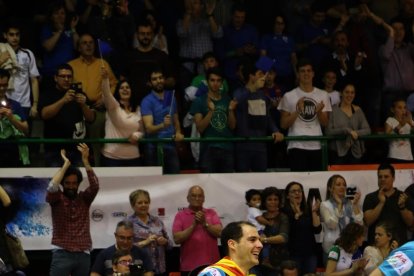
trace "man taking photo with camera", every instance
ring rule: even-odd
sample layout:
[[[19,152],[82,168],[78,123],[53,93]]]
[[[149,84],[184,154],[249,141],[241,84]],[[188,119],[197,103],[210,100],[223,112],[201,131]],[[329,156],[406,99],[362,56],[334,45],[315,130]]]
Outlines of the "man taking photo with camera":
[[[46,91],[42,91],[39,102],[39,108],[41,117],[44,121],[44,138],[54,138],[81,139],[85,138],[86,133],[85,126],[85,122],[93,122],[95,118],[95,112],[88,107],[86,95],[78,88],[73,86],[73,70],[71,66],[67,64],[63,64],[58,67],[54,77],[55,85],[53,89]],[[80,163],[80,156],[74,144],[45,144],[45,165],[51,167],[57,167],[61,166],[62,162],[59,152],[60,149],[65,149],[67,155],[76,166]]]

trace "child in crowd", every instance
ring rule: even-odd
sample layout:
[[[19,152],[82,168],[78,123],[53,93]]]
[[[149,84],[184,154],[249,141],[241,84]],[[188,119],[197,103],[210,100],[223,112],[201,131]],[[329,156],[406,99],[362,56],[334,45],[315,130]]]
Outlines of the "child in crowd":
[[[259,209],[261,204],[261,192],[255,189],[251,189],[246,191],[245,195],[246,203],[249,207],[248,209],[247,220],[251,223],[256,226],[258,232],[262,237],[264,230],[265,226],[271,224],[267,219],[262,216],[263,212]],[[270,249],[268,244],[264,244],[262,251],[263,263],[269,263],[269,257]]]
[[[404,99],[399,98],[394,100],[391,109],[392,116],[388,117],[385,123],[385,133],[390,134],[410,134],[411,130],[414,126],[411,112],[407,108],[406,103]],[[409,139],[394,139],[389,141],[389,145],[388,156],[389,162],[396,163],[394,162],[401,163],[412,162],[413,158],[411,148],[411,144]]]
[[[322,80],[322,81],[324,85],[324,89],[328,94],[330,98],[331,104],[333,106],[340,103],[340,92],[334,89],[337,81],[337,76],[334,70],[326,70],[324,74]]]

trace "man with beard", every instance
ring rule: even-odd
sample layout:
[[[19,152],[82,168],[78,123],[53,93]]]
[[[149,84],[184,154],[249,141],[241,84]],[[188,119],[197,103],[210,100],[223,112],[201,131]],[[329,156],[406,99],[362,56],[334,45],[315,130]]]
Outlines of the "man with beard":
[[[197,275],[206,276],[218,276],[233,275],[238,276],[249,275],[249,270],[254,266],[259,264],[259,254],[263,247],[256,227],[251,223],[243,221],[229,223],[224,229],[221,234],[221,243],[225,250],[226,256],[216,263],[206,268]]]
[[[138,23],[136,30],[136,35],[139,45],[137,48],[126,54],[124,60],[125,62],[123,71],[121,75],[129,80],[131,86],[131,90],[136,92],[138,95],[138,102],[140,102],[148,92],[147,80],[150,73],[151,68],[157,67],[161,67],[165,74],[165,86],[167,89],[171,89],[175,86],[174,69],[171,61],[166,53],[156,48],[154,48],[152,43],[154,34],[151,24],[146,21]]]
[[[337,82],[336,87],[340,88],[349,83],[359,86],[360,81],[363,77],[363,62],[368,56],[363,52],[359,52],[355,54],[350,53],[349,49],[349,45],[348,34],[344,31],[337,31],[333,37],[333,42],[334,50],[329,57],[324,60],[322,66],[322,71],[332,70],[336,73],[337,77]]]
[[[136,266],[141,272],[143,272],[142,276],[152,276],[154,275],[152,271],[153,270],[151,258],[145,251],[138,247],[133,244],[134,230],[132,222],[124,220],[118,223],[114,234],[116,242],[115,244],[101,251],[96,258],[95,262],[91,270],[90,276],[100,276],[113,275],[112,260],[116,251],[121,250],[128,251],[133,259],[132,265]]]
[[[181,131],[177,110],[176,100],[172,91],[164,90],[165,81],[163,72],[161,68],[154,68],[150,73],[148,83],[152,90],[141,102],[141,112],[146,133],[148,138],[172,138],[176,141],[181,141],[184,137]],[[179,173],[180,167],[178,155],[175,144],[176,143],[172,142],[163,144],[163,154],[164,160],[163,173],[174,174]],[[147,143],[145,146],[145,161],[147,165],[152,166],[158,165],[160,160],[157,157],[157,144]]]
[[[85,143],[79,143],[77,148],[81,154],[82,160],[88,176],[89,186],[84,191],[78,192],[79,185],[82,181],[82,172],[77,168],[71,166],[71,162],[66,156],[65,150],[61,150],[61,156],[63,160],[63,165],[53,177],[48,186],[46,200],[51,205],[53,229],[52,245],[53,247],[52,260],[50,268],[50,276],[70,275],[75,276],[84,276],[89,275],[90,261],[90,251],[92,248],[92,242],[90,232],[89,209],[99,190],[99,183],[98,179],[89,163],[89,148]],[[63,187],[63,192],[59,187],[60,183]]]
[[[395,228],[394,229],[399,245],[407,242],[407,230],[413,227],[414,218],[410,200],[407,194],[394,187],[395,175],[395,169],[391,164],[385,163],[379,166],[377,170],[378,182],[379,189],[377,191],[367,194],[364,200],[363,205],[364,222],[368,229],[368,244],[373,244],[375,240],[375,230],[377,223],[386,221]]]

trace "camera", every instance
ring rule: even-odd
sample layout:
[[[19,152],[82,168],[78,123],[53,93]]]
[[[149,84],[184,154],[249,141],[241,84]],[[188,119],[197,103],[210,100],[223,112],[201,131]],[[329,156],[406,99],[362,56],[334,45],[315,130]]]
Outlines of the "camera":
[[[82,88],[82,83],[78,82],[79,83],[72,83],[70,86],[70,90],[76,91],[75,92],[76,94],[81,93],[83,93]]]
[[[131,264],[129,265],[130,275],[133,276],[142,276],[144,274],[144,270],[141,264],[139,264],[133,263],[135,264]]]

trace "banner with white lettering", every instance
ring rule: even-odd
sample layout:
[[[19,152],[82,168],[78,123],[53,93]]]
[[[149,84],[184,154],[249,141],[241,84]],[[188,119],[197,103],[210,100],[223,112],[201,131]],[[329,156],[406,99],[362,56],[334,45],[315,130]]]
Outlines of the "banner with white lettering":
[[[114,232],[117,222],[133,213],[129,200],[129,194],[136,189],[143,189],[149,191],[151,199],[150,213],[159,217],[163,220],[171,238],[171,229],[175,214],[181,209],[188,206],[186,197],[189,188],[194,185],[200,185],[205,190],[205,199],[204,208],[214,208],[220,216],[224,226],[232,221],[245,219],[247,211],[244,195],[247,190],[252,188],[259,189],[272,186],[282,189],[292,180],[303,184],[307,196],[310,190],[312,195],[320,194],[321,198],[325,199],[327,179],[334,174],[340,174],[346,179],[348,188],[347,193],[351,195],[358,190],[362,193],[361,205],[366,194],[377,190],[377,180],[376,171],[355,171],[296,173],[288,172],[260,173],[161,175],[161,168],[94,168],[100,183],[100,190],[90,209],[91,231],[94,248],[104,248],[114,243]],[[20,237],[26,250],[45,250],[51,248],[51,242],[52,228],[50,207],[45,201],[46,189],[51,177],[56,173],[57,168],[33,168],[31,169],[0,169],[0,183],[10,195],[14,202],[8,215],[8,229]],[[412,170],[397,170],[394,186],[401,190],[405,189],[408,185],[414,182]],[[80,189],[84,189],[88,184],[86,174],[83,169],[84,179]]]

